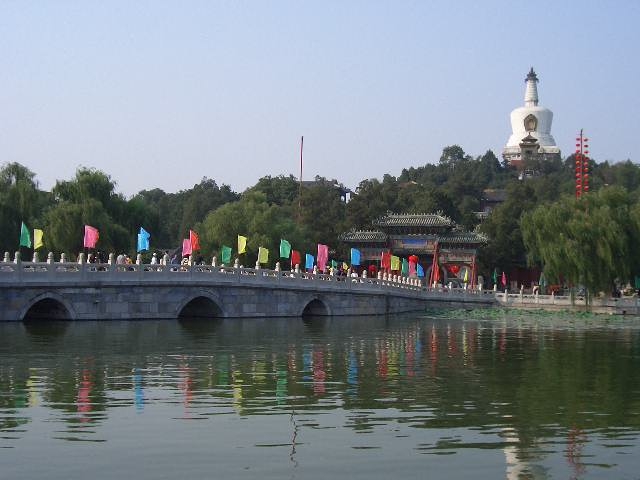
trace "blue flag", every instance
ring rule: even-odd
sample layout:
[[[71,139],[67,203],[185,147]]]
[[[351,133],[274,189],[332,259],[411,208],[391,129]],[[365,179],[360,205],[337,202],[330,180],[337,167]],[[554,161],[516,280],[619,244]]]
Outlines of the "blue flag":
[[[140,227],[140,230],[137,237],[137,252],[140,252],[149,250],[149,241],[150,235],[144,228]]]
[[[307,253],[306,256],[305,269],[309,270],[313,269],[314,263],[314,256],[310,254]]]
[[[417,276],[420,277],[424,277],[425,275],[423,267],[419,264],[417,264]]]
[[[360,264],[360,259],[361,255],[359,250],[355,248],[351,248],[351,265],[354,266],[359,266]]]

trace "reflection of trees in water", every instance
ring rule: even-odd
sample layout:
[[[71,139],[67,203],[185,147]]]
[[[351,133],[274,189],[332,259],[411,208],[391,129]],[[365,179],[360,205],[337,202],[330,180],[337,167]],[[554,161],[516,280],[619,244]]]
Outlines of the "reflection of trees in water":
[[[24,332],[8,339],[28,354],[19,359],[12,358],[6,347],[0,352],[3,358],[0,368],[0,409],[28,409],[29,381],[33,387],[33,370],[38,372],[37,392],[49,408],[65,411],[68,422],[99,423],[113,406],[114,392],[131,392],[130,397],[119,395],[118,407],[129,402],[141,411],[146,388],[169,392],[167,398],[155,397],[155,402],[168,402],[179,395],[188,415],[194,401],[226,405],[245,415],[259,414],[269,410],[343,408],[350,410],[393,409],[403,412],[429,411],[428,415],[411,416],[412,425],[419,428],[454,428],[493,424],[516,428],[519,445],[533,447],[543,431],[541,425],[557,425],[566,430],[588,424],[592,428],[605,428],[611,425],[639,427],[640,420],[628,412],[638,411],[639,401],[634,394],[639,387],[638,331],[622,330],[569,330],[539,329],[534,325],[511,325],[486,322],[463,322],[440,319],[324,319],[322,324],[306,324],[299,320],[218,321],[210,325],[191,325],[156,322],[101,324],[88,329],[74,323],[52,337],[60,353],[40,354],[43,336]],[[365,428],[376,421],[365,416],[354,419],[353,428]]]

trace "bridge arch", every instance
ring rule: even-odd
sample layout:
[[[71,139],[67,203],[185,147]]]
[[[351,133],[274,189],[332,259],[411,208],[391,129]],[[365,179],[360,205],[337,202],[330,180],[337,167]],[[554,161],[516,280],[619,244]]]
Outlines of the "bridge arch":
[[[303,302],[303,306],[299,316],[305,317],[320,316],[331,316],[331,310],[328,304],[317,296],[312,297],[308,298]]]
[[[208,291],[202,290],[191,294],[189,297],[185,298],[177,308],[176,317],[179,318],[220,318],[224,317],[224,312],[221,306],[221,301],[218,295]]]
[[[70,302],[60,295],[53,292],[45,292],[30,299],[20,312],[18,319],[23,321],[46,320],[73,320],[77,317]]]

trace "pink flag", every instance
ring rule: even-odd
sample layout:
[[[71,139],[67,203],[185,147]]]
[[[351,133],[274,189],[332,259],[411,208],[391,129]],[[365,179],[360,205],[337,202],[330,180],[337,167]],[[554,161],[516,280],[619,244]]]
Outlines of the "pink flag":
[[[502,273],[502,279],[501,277],[502,284],[505,288],[507,284],[507,278],[504,271]]]
[[[85,224],[84,239],[84,248],[95,248],[99,237],[99,230],[94,227]]]
[[[318,268],[319,270],[324,272],[325,270],[328,259],[328,245],[318,244],[317,263]]]
[[[189,253],[191,253],[194,251],[200,251],[199,238],[197,234],[197,233],[190,229],[189,234],[190,238],[189,238],[191,246],[191,249]]]
[[[413,277],[417,276],[416,271],[416,263],[412,261],[409,261],[409,276]]]
[[[183,239],[183,243],[182,254],[183,257],[192,254],[192,244],[190,239]]]

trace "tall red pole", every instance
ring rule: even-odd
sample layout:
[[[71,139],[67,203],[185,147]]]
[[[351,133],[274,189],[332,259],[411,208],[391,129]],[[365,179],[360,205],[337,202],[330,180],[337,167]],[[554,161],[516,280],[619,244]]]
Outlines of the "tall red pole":
[[[579,135],[576,139],[575,168],[576,186],[576,198],[580,198],[584,194],[588,192],[589,188],[589,169],[588,164],[589,160],[588,153],[588,138],[584,137],[582,128]]]
[[[301,212],[301,207],[302,187],[303,165],[303,141],[304,137],[302,136],[301,135],[300,152],[300,166],[299,187],[299,191],[298,214],[298,219],[299,223],[300,223],[302,219]]]

